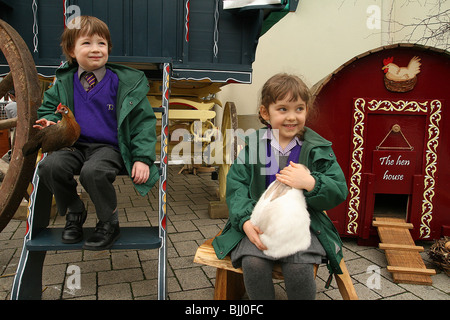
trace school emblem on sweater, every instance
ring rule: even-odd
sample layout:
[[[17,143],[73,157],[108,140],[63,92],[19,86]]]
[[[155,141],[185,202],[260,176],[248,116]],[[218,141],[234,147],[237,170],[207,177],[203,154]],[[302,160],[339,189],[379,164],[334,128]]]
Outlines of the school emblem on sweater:
[[[114,104],[107,104],[107,110],[109,111],[113,111],[114,109]]]

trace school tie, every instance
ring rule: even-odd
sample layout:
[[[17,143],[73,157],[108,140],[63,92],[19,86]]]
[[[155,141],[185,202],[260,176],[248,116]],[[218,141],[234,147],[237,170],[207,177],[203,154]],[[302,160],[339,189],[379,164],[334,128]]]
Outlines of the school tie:
[[[97,83],[97,80],[95,76],[92,72],[89,72],[84,75],[84,77],[85,79],[89,85],[88,90],[87,88],[88,93],[92,88],[94,88]]]

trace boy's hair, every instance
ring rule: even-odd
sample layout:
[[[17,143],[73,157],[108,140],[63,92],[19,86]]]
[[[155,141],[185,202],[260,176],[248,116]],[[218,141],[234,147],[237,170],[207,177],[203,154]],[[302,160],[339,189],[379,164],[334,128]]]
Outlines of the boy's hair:
[[[61,46],[64,54],[70,65],[77,61],[71,57],[71,53],[73,53],[77,39],[82,36],[86,36],[99,35],[107,40],[108,46],[108,54],[110,54],[112,49],[112,45],[110,33],[108,27],[104,22],[97,18],[92,16],[81,16],[73,19],[69,21],[69,24],[74,24],[74,26],[70,26],[66,27],[61,37]]]
[[[260,107],[262,105],[268,110],[269,106],[279,100],[282,100],[288,96],[290,96],[290,101],[295,101],[301,98],[305,102],[308,109],[310,108],[312,97],[309,89],[303,81],[297,76],[284,73],[278,73],[268,79],[261,89]],[[259,119],[264,125],[268,126],[269,124],[259,115]]]

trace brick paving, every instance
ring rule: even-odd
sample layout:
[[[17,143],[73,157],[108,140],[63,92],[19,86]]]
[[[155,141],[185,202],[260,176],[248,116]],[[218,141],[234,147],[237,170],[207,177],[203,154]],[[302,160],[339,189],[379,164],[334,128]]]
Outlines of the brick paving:
[[[158,250],[109,250],[97,252],[80,250],[72,251],[47,252],[43,273],[42,300],[72,299],[87,300],[134,300],[157,299],[157,272]],[[198,246],[219,232],[225,223],[226,219],[211,219],[208,214],[208,202],[217,200],[218,181],[212,180],[210,174],[202,173],[196,175],[184,172],[178,175],[181,166],[170,166],[168,178],[168,261],[167,282],[168,300],[208,300],[213,298],[215,275],[214,268],[193,263],[193,257]],[[391,275],[386,269],[387,262],[383,251],[374,247],[358,246],[354,239],[344,239],[344,256],[357,293],[361,300],[450,300],[450,278],[444,273],[438,270],[433,278],[433,286],[425,286],[393,283]],[[147,197],[138,196],[127,177],[119,177],[115,183],[118,193],[121,226],[136,226],[157,225],[158,192],[156,187]],[[0,299],[9,299],[12,284],[21,252],[26,225],[25,221],[13,219],[0,234]],[[323,287],[329,274],[325,266],[320,266],[316,280],[318,300],[342,300],[334,280],[328,290]],[[79,267],[81,272],[81,288],[69,290],[66,284],[71,266]],[[85,226],[95,226],[95,216],[93,205],[80,187],[81,196],[86,202],[89,215]],[[375,268],[380,271],[379,286],[373,289],[369,288],[374,274],[366,271]],[[275,281],[277,299],[286,299],[283,281]],[[61,227],[65,222],[63,217],[58,216],[51,220],[51,225]],[[422,255],[428,268],[435,268],[425,251]],[[419,244],[429,249],[431,242],[424,242]]]

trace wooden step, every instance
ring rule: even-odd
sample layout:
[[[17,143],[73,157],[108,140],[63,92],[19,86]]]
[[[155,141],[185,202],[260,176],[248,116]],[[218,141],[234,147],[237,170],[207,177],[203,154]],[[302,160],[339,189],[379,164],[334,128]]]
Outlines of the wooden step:
[[[435,275],[436,273],[437,272],[433,269],[414,268],[402,267],[387,266],[387,270],[392,273],[396,272],[401,273],[413,274],[430,275]]]
[[[398,244],[380,243],[379,246],[380,249],[385,250],[398,250],[413,251],[422,252],[424,251],[424,247],[420,246]]]
[[[385,227],[398,228],[413,229],[413,224],[400,221],[397,222],[393,221],[384,221],[377,220],[373,221],[372,225],[376,227]]]
[[[415,228],[411,223],[406,223],[405,219],[389,218],[383,218],[377,217],[373,224],[376,228],[381,242],[378,247],[385,251],[386,258],[388,263],[387,270],[391,273],[395,283],[403,283],[427,285],[431,285],[432,281],[430,276],[435,274],[435,270],[427,269],[419,253],[425,249],[420,246],[416,246],[411,236],[409,229]]]

